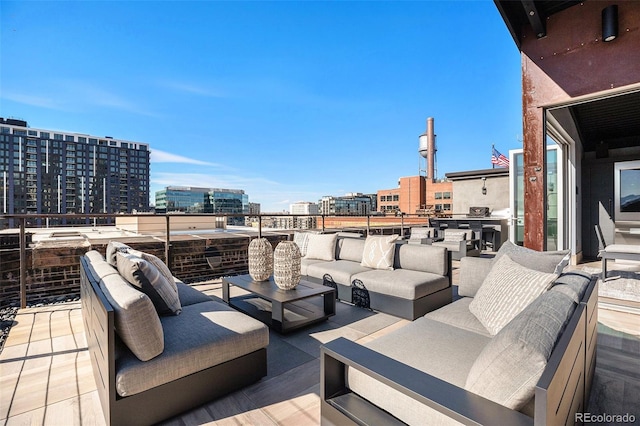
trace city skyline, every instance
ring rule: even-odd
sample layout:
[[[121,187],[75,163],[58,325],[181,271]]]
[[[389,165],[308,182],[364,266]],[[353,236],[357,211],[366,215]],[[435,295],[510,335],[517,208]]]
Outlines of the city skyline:
[[[286,211],[291,203],[356,192],[369,193],[395,187],[399,177],[419,174],[418,136],[426,131],[426,117],[434,117],[437,140],[437,177],[450,172],[491,168],[492,144],[502,153],[521,147],[520,55],[492,2],[225,2],[2,2],[1,25],[0,116],[24,119],[33,127],[107,136],[151,145],[151,194],[169,185],[241,189],[266,212]]]

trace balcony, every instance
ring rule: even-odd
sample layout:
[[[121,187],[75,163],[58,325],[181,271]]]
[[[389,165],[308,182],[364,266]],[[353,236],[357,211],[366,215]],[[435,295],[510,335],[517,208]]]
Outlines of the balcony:
[[[95,385],[84,332],[80,302],[71,301],[19,309],[0,356],[0,419],[5,424],[105,424]],[[339,302],[336,315],[324,322],[284,336],[271,331],[267,353],[268,365],[267,376],[257,383],[167,421],[162,424],[230,424],[293,425],[320,424],[319,353],[321,345],[341,336],[363,344],[405,325],[409,321],[382,313],[369,311]],[[630,414],[640,417],[640,402],[636,390],[640,388],[640,328],[640,311],[636,308],[616,304],[614,299],[599,306],[597,361],[589,411],[593,414]],[[190,266],[179,252],[180,245],[203,239],[209,243],[218,239],[230,243],[235,237],[243,240],[260,232],[233,228],[223,232],[203,232],[199,230],[171,231],[172,269],[176,275],[196,268],[201,275],[189,275],[192,287],[214,298],[222,298],[221,280],[211,276],[225,272],[213,271],[203,255],[203,260],[193,259]],[[100,239],[118,238],[163,248],[162,234],[141,236],[107,227],[81,227],[76,232],[87,235],[92,245],[101,246]],[[600,272],[600,262],[590,262],[573,267],[593,273]],[[57,230],[48,230],[49,241],[71,241]],[[288,232],[261,230],[269,238],[280,238]],[[453,285],[458,284],[460,262],[454,260]],[[47,240],[36,232],[33,236],[34,244]],[[637,280],[637,275],[621,273],[622,279]],[[384,233],[394,229],[382,227],[368,232]],[[50,243],[44,251],[53,250]],[[492,256],[487,251],[482,256]],[[228,254],[236,249],[228,248]]]

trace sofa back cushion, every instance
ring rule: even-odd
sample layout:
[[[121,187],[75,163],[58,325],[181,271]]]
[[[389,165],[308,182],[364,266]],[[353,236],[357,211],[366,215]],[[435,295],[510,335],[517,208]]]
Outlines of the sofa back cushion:
[[[423,272],[427,272],[444,276],[449,273],[448,264],[448,258],[447,249],[443,247],[428,245],[398,244],[396,246],[395,267],[398,268]]]
[[[435,238],[435,228],[431,227],[412,227],[410,231],[410,235],[409,240],[419,239]]]
[[[499,332],[485,347],[472,366],[467,377],[465,389],[514,410],[521,410],[534,395],[535,387],[545,368],[552,352],[560,336],[577,305],[569,296],[560,292],[550,291],[541,295],[535,300]]]
[[[181,307],[176,285],[172,277],[168,279],[150,262],[132,253],[127,253],[117,252],[117,258],[118,272],[132,285],[138,288],[150,298],[153,304],[160,315],[165,315],[169,314],[178,315],[181,311]]]
[[[469,306],[470,310],[486,328],[491,335],[495,335],[508,323],[534,300],[551,286],[557,275],[541,272],[526,268],[511,260],[508,255],[504,255],[496,261]]]
[[[136,357],[142,361],[147,361],[162,353],[164,349],[164,339],[162,325],[153,304],[148,296],[134,288],[119,274],[111,274],[100,280],[100,287],[114,310],[115,324],[116,333]]]
[[[494,259],[496,261],[502,256],[506,254],[515,262],[530,269],[550,273],[560,274],[570,261],[570,250],[556,251],[538,251],[516,245],[507,240],[499,249]]]
[[[364,250],[366,240],[363,238],[353,238],[348,237],[344,238],[338,238],[337,242],[336,253],[336,260],[345,260],[360,263],[362,262],[362,257]]]
[[[306,255],[306,259],[314,259],[330,261],[335,260],[335,250],[337,238],[337,234],[309,234],[308,245]]]
[[[467,257],[469,256],[461,258],[459,271],[458,294],[465,297],[475,297],[476,293],[483,283],[485,278],[491,270],[493,263],[493,259],[477,257]]]
[[[399,236],[397,235],[392,235],[388,236],[367,236],[362,257],[361,266],[376,269],[393,270],[394,262],[396,241]]]
[[[453,229],[446,229],[442,232],[444,233],[444,237],[443,237],[445,242],[457,242],[466,240],[468,231],[467,230]]]

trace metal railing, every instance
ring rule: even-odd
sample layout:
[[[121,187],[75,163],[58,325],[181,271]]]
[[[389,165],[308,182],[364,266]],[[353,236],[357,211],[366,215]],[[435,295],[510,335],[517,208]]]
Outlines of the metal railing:
[[[289,228],[290,229],[263,227],[264,218],[285,217],[314,217],[320,221],[316,229],[322,232],[357,231],[364,235],[392,233],[398,232],[403,237],[406,226],[429,225],[429,218],[424,216],[402,214],[395,216],[369,215],[364,216],[348,215],[268,214],[239,214],[235,213],[225,214],[212,213],[208,214],[151,214],[147,213],[133,214],[113,214],[99,213],[97,214],[22,214],[0,215],[0,221],[6,220],[5,224],[17,222],[19,234],[20,290],[20,305],[24,308],[27,304],[27,229],[38,228],[52,229],[85,226],[115,226],[115,219],[120,218],[143,217],[164,217],[165,221],[164,232],[165,241],[164,248],[165,261],[171,270],[171,249],[172,245],[171,234],[172,230],[171,223],[172,218],[196,217],[251,218],[257,219],[257,235],[260,239],[265,231],[282,232],[291,232],[309,229]],[[337,222],[347,222],[351,226],[345,226],[326,228],[327,221],[331,223]],[[196,234],[203,229],[192,229],[191,233]]]

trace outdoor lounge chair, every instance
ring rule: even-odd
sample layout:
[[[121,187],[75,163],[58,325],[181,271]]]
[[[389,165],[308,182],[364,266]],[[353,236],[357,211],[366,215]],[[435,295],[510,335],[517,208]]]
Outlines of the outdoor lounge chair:
[[[640,261],[640,245],[620,244],[615,244],[607,245],[603,234],[599,224],[595,224],[595,231],[599,241],[599,251],[598,255],[602,260],[602,268],[601,279],[604,281],[607,275],[607,262],[609,259],[620,260],[627,260]]]

